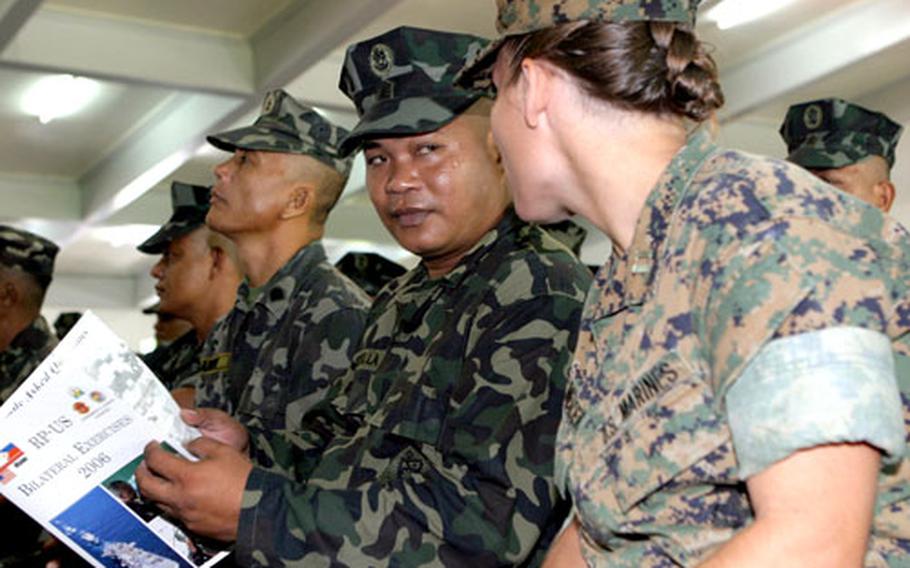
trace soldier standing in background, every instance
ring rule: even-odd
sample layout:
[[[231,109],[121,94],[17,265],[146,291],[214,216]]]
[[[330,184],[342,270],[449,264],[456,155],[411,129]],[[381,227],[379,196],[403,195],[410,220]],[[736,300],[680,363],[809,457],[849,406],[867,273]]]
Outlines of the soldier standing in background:
[[[190,446],[209,457],[199,464],[183,463],[153,446],[146,451],[148,471],[137,472],[144,493],[163,503],[198,532],[237,540],[235,552],[241,565],[444,566],[535,565],[567,513],[552,484],[553,447],[568,364],[590,275],[571,252],[545,231],[516,218],[489,131],[489,101],[484,92],[455,89],[450,83],[464,56],[486,42],[475,36],[401,27],[348,49],[341,87],[355,102],[361,121],[343,144],[348,153],[364,147],[369,195],[383,223],[402,246],[422,258],[419,266],[389,283],[375,300],[351,370],[297,434],[297,481],[239,463],[235,451],[206,438]],[[242,509],[226,507],[224,495],[240,493],[246,485]]]
[[[841,99],[832,98],[813,101],[791,106],[779,131],[788,148],[788,160],[810,171],[823,180],[887,213],[895,200],[895,188],[889,177],[895,161],[895,150],[903,128],[883,114],[869,110]]]
[[[198,371],[199,354],[203,344],[217,321],[229,312],[234,303],[241,278],[232,244],[223,236],[205,227],[205,219],[209,208],[210,188],[176,182],[171,185],[172,216],[155,234],[137,247],[142,253],[162,255],[149,273],[157,280],[155,287],[159,297],[158,311],[190,322],[193,328],[175,340],[154,356],[145,359],[182,406],[192,406],[194,399],[194,381]]]

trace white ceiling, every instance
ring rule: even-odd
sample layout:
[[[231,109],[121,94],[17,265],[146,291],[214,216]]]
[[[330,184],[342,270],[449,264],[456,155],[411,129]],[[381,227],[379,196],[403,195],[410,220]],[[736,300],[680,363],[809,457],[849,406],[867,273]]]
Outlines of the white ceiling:
[[[265,91],[281,86],[348,127],[356,120],[351,106],[336,87],[346,45],[402,24],[493,35],[494,0],[45,0],[0,0],[0,130],[0,222],[13,222],[55,239],[63,245],[49,302],[58,305],[129,309],[148,297],[151,290],[147,273],[153,258],[137,253],[133,247],[169,216],[169,184],[173,180],[210,184],[212,167],[226,156],[205,145],[205,134],[252,121]],[[883,111],[906,125],[910,120],[910,0],[795,0],[786,9],[753,23],[722,32],[702,17],[698,35],[714,46],[728,103],[720,116],[721,140],[728,145],[780,157],[785,150],[776,132],[787,105],[812,98],[840,96]],[[349,248],[373,248],[391,256],[404,258],[380,224],[363,192],[362,164],[357,166],[344,198],[329,223],[327,244],[331,254],[339,256]],[[101,81],[101,96],[83,113],[42,125],[19,109],[23,91],[48,73],[71,73]],[[894,174],[899,196],[894,215],[910,225],[910,142],[903,141]],[[585,261],[596,262],[607,254],[608,242],[593,236],[584,250]],[[717,1],[704,2],[702,14]]]

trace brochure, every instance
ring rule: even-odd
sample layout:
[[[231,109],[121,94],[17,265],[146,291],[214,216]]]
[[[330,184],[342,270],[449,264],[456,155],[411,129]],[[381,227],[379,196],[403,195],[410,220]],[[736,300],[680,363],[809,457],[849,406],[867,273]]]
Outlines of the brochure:
[[[142,460],[143,449],[148,442],[157,441],[170,450],[193,460],[182,446],[200,434],[180,420],[178,406],[160,381],[98,317],[88,311],[40,366],[0,408],[0,493],[94,566],[123,567],[188,568],[213,565],[228,554],[205,539],[192,535],[140,497],[133,473]]]

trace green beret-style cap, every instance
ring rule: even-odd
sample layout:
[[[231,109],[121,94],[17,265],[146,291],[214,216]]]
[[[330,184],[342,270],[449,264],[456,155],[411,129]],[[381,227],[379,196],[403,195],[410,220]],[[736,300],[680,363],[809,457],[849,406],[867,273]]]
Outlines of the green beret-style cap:
[[[788,148],[788,160],[805,168],[818,169],[840,168],[851,165],[871,156],[882,156],[892,168],[895,161],[895,150],[903,128],[882,113],[873,111],[837,98],[828,98],[791,106],[779,131]]]
[[[153,235],[137,247],[140,252],[151,254],[162,254],[173,240],[190,233],[203,225],[210,206],[210,187],[187,184],[175,181],[171,187],[171,196],[173,213],[169,220]]]
[[[311,108],[299,102],[283,90],[274,90],[267,94],[263,103],[261,113],[253,125],[213,135],[207,137],[208,142],[220,149],[231,152],[238,149],[260,151],[268,151],[308,155],[324,163],[346,177],[350,172],[352,161],[342,156],[339,151],[340,141],[348,134],[345,129],[335,125]]]
[[[59,247],[49,240],[32,233],[6,225],[0,225],[0,264],[10,267],[17,267],[30,274],[42,280],[49,282],[53,274],[55,258],[59,251]]]
[[[377,37],[349,46],[338,86],[355,104],[360,120],[342,144],[342,153],[348,155],[357,150],[364,140],[390,136],[407,136],[431,132],[443,127],[487,93],[483,91],[458,88],[453,83],[454,77],[467,58],[481,50],[489,41],[477,36],[409,27],[399,27]]]

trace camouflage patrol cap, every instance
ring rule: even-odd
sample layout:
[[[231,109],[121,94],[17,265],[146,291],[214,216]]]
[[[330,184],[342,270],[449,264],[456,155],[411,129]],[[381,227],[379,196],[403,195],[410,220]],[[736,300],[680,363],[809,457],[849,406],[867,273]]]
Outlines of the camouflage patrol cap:
[[[409,27],[399,27],[381,35],[348,47],[338,87],[355,103],[360,120],[342,144],[342,152],[347,155],[355,151],[364,140],[388,136],[406,136],[431,132],[443,127],[487,93],[483,91],[462,89],[453,86],[454,76],[466,59],[483,48],[489,40],[472,35]]]
[[[34,276],[45,286],[50,283],[53,273],[55,257],[59,251],[59,247],[49,240],[29,232],[6,225],[0,225],[0,264],[9,267],[17,267]]]
[[[456,84],[481,88],[490,84],[492,67],[499,49],[506,38],[520,35],[575,21],[606,22],[641,21],[659,21],[684,23],[694,26],[696,11],[701,0],[496,0],[497,10],[496,28],[500,36],[481,51],[474,54],[455,78]]]
[[[836,98],[828,98],[791,106],[779,131],[788,148],[788,161],[806,168],[819,169],[841,168],[855,163],[873,155],[882,156],[892,168],[895,160],[895,149],[903,128],[883,114]]]
[[[343,274],[349,278],[372,298],[390,281],[405,273],[406,269],[400,265],[376,253],[351,252],[344,255],[335,265]]]
[[[275,90],[267,93],[262,106],[261,113],[253,125],[213,135],[207,137],[208,142],[222,150],[232,152],[237,149],[267,151],[308,155],[331,167],[344,176],[349,174],[352,162],[339,154],[338,144],[348,134],[345,129],[335,125],[311,108],[299,102],[283,90]]]
[[[153,235],[137,247],[139,251],[149,254],[162,254],[174,239],[185,235],[204,225],[206,216],[209,209],[210,191],[208,187],[187,184],[174,181],[171,187],[171,196],[173,213],[169,220]]]

